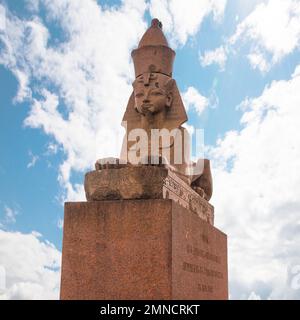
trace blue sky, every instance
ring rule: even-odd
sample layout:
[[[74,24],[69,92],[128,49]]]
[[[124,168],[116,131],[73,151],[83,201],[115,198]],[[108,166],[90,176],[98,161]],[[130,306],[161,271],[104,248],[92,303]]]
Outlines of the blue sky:
[[[169,0],[80,1],[74,0],[0,0],[0,232],[2,241],[0,262],[7,270],[7,289],[3,294],[3,298],[56,298],[59,286],[59,272],[62,235],[63,201],[84,200],[82,183],[85,172],[89,171],[97,158],[118,155],[123,132],[120,125],[130,92],[134,74],[130,54],[153,17],[159,18],[170,44],[177,52],[173,75],[177,82],[188,112],[190,126],[204,129],[207,154],[212,160],[215,191],[212,203],[215,207],[216,225],[229,235],[230,296],[237,299],[258,298],[299,298],[298,268],[300,263],[299,253],[300,203],[299,185],[300,181],[299,145],[300,65],[299,53],[300,39],[300,2],[296,0],[261,0],[251,1],[237,0],[187,1]],[[19,253],[21,246],[27,244],[28,254],[37,265],[30,271],[19,271],[9,267],[19,261],[9,255],[10,249]]]

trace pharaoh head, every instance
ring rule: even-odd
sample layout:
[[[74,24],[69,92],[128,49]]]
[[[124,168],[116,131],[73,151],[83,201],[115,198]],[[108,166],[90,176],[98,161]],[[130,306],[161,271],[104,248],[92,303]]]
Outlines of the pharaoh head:
[[[189,149],[186,142],[185,130],[180,126],[187,121],[187,115],[175,81],[172,77],[173,65],[175,53],[168,45],[167,41],[162,31],[162,25],[157,19],[153,19],[151,26],[145,33],[142,38],[137,49],[132,51],[132,56],[135,72],[135,80],[133,83],[133,92],[129,100],[123,119],[123,124],[126,129],[126,133],[121,154],[121,158],[133,163],[132,158],[136,163],[136,155],[138,159],[147,159],[147,156],[160,156],[167,160],[166,162],[173,166],[184,175],[186,171],[187,162],[184,156],[187,154]],[[178,157],[182,161],[176,161]]]
[[[187,121],[187,116],[175,81],[172,77],[173,65],[175,53],[168,45],[168,43],[162,31],[162,25],[157,19],[153,19],[151,25],[142,37],[137,49],[132,51],[132,56],[135,72],[135,80],[133,83],[133,92],[129,100],[126,111],[123,118],[123,123],[126,122],[127,130],[141,127],[146,128],[148,119],[152,121],[151,126],[170,129],[177,128],[182,124]]]
[[[174,80],[168,76],[158,73],[152,73],[148,72],[150,73],[145,73],[137,77],[133,84],[134,91],[135,107],[136,111],[143,115],[151,114],[152,115],[163,112],[167,112],[170,107],[171,107],[173,99],[173,90]]]

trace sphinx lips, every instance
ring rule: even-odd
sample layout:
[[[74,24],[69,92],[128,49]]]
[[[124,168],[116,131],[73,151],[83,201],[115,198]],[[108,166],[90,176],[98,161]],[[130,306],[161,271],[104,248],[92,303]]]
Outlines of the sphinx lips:
[[[142,107],[144,109],[148,109],[154,106],[152,105],[154,104],[143,104]]]
[[[146,112],[150,112],[148,111],[153,112],[154,110],[154,106],[152,104],[148,104],[146,105],[142,105],[142,110]]]

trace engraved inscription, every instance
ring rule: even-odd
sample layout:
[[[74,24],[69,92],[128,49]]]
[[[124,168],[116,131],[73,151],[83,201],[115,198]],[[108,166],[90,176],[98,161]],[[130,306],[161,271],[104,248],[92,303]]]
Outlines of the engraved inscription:
[[[182,181],[178,182],[176,176],[169,171],[168,177],[165,178],[163,184],[165,190],[164,193],[164,197],[168,196],[168,198],[172,199],[193,212],[199,215],[198,216],[212,225],[213,225],[214,221],[214,217],[213,208],[207,201],[198,194],[192,190],[187,186],[186,188]]]
[[[221,263],[221,258],[218,256],[209,252],[193,246],[191,245],[187,245],[186,250],[188,251],[186,252],[195,256],[200,257],[219,264]]]
[[[223,275],[221,272],[198,265],[189,263],[187,262],[183,262],[183,266],[182,268],[184,271],[193,273],[202,274],[208,277],[218,278],[219,279],[223,279]]]
[[[198,290],[205,293],[213,293],[213,286],[204,284],[198,284]]]

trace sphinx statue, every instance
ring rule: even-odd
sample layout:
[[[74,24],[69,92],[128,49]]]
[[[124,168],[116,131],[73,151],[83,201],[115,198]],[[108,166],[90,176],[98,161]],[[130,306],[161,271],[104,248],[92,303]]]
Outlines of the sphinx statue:
[[[135,79],[132,85],[133,91],[129,99],[123,118],[122,125],[127,129],[123,142],[120,158],[108,158],[100,159],[95,163],[96,172],[93,179],[90,174],[85,183],[87,199],[102,200],[106,198],[122,198],[119,192],[113,191],[108,194],[106,189],[113,189],[112,182],[112,171],[109,176],[108,170],[115,170],[127,168],[130,177],[143,167],[163,167],[173,176],[205,200],[209,201],[212,195],[212,180],[209,159],[199,159],[197,163],[191,162],[189,136],[183,125],[188,119],[176,82],[172,77],[175,52],[170,48],[162,30],[162,23],[157,19],[153,19],[151,25],[140,40],[138,48],[132,51],[135,74]],[[102,180],[111,180],[100,188],[97,184],[100,180],[99,172],[102,172]],[[149,169],[138,174],[150,175],[150,170],[156,169]],[[133,192],[136,197],[138,192]],[[154,185],[154,181],[148,181]],[[121,176],[117,177],[123,181]]]
[[[212,193],[212,181],[209,160],[200,159],[196,162],[191,161],[189,137],[184,125],[188,118],[176,82],[172,76],[175,53],[169,46],[162,30],[162,24],[155,18],[142,38],[137,49],[131,51],[135,69],[135,78],[132,91],[122,121],[125,131],[122,147],[119,158],[106,158],[97,160],[93,171],[86,173],[84,182],[87,202],[69,202],[65,204],[61,288],[61,299],[138,300],[193,300],[228,299],[227,236],[214,227],[214,207],[209,203]]]

